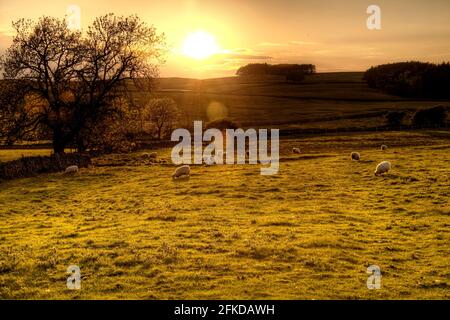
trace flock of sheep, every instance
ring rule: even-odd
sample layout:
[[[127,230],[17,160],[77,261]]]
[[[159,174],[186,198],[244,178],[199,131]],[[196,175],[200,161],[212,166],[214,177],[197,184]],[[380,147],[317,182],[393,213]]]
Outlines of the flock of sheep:
[[[172,175],[173,180],[174,179],[185,176],[190,176],[190,165],[184,165],[177,168]],[[391,163],[388,161],[381,161],[376,167],[374,174],[378,176],[388,172],[391,168]],[[361,157],[359,152],[351,152],[351,159],[355,161],[359,161]],[[204,160],[205,164],[210,165],[214,163],[214,158],[211,156],[205,157]],[[301,152],[299,148],[295,147],[291,150],[293,154],[300,154]],[[385,151],[388,147],[385,144],[381,145],[381,150]],[[247,154],[248,157],[248,151]]]
[[[186,178],[190,176],[190,165],[184,165],[177,168],[172,175],[173,180],[174,179],[186,176]],[[378,176],[388,172],[391,168],[391,163],[388,161],[383,161],[377,165],[374,174]],[[65,174],[70,174],[77,173],[80,168],[76,165],[71,165],[65,169]],[[145,158],[157,159],[157,152],[152,152],[150,153],[144,153],[142,156]],[[351,152],[351,159],[354,161],[359,161],[361,157],[359,152]],[[204,157],[204,161],[207,165],[211,165],[214,163],[214,159],[212,156]],[[293,154],[300,154],[301,152],[299,148],[295,147],[291,150]],[[387,145],[382,145],[380,150],[387,150]],[[225,152],[219,155],[224,156]]]
[[[391,168],[391,163],[388,161],[381,161],[376,167],[374,174],[377,176],[388,172]],[[351,159],[355,161],[359,161],[361,157],[359,153],[357,152],[352,152],[351,155]],[[381,148],[382,151],[387,150],[388,147],[386,145],[382,145]]]

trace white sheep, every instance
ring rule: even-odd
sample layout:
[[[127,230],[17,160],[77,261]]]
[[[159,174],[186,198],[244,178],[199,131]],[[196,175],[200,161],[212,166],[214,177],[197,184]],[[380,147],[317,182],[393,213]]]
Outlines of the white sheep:
[[[374,174],[377,176],[381,175],[382,174],[387,173],[391,168],[391,163],[387,161],[380,162],[377,166]]]
[[[64,172],[65,174],[76,173],[78,172],[79,168],[77,165],[70,165],[72,166],[68,166],[65,170]]]
[[[300,154],[301,152],[299,148],[294,147],[292,150],[292,153],[296,154]]]
[[[172,175],[172,178],[178,178],[182,176],[190,176],[190,166],[188,165],[184,165],[177,168],[176,169]]]
[[[357,152],[352,152],[351,155],[351,159],[355,161],[359,161],[360,159],[360,154]]]
[[[384,150],[382,151],[387,150],[388,146],[387,148],[387,145],[381,145],[381,150]]]

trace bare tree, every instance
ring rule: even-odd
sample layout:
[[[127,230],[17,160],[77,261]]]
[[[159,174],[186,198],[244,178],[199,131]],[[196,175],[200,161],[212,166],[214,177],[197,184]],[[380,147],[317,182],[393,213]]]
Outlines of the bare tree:
[[[158,35],[154,27],[149,27],[136,16],[120,17],[109,14],[97,18],[84,36],[80,32],[69,30],[64,19],[42,17],[36,23],[22,19],[13,24],[16,31],[13,43],[1,60],[0,65],[3,69],[5,81],[16,80],[21,88],[20,92],[22,102],[32,97],[35,101],[39,101],[38,108],[32,105],[24,106],[19,103],[12,105],[0,104],[0,110],[11,109],[29,120],[15,123],[15,132],[23,132],[35,126],[39,126],[48,130],[51,134],[55,153],[64,152],[64,148],[70,143],[76,143],[80,150],[85,149],[86,135],[91,135],[99,131],[92,128],[103,122],[106,118],[119,115],[121,111],[114,104],[117,98],[130,98],[137,88],[150,89],[151,81],[157,74],[157,66],[162,60],[163,35]],[[33,120],[29,119],[29,110],[33,110]]]
[[[169,98],[156,98],[158,99],[153,99],[148,103],[144,117],[144,118],[152,123],[155,129],[155,132],[158,139],[161,139],[165,133],[169,132],[173,127],[174,122],[179,118],[180,112],[174,100]]]
[[[36,110],[36,108],[26,107],[27,103],[36,105],[39,101],[32,101],[31,97],[28,98],[26,103],[25,94],[25,88],[24,84],[17,81],[8,81],[2,80],[0,84],[0,138],[5,144],[9,145],[13,144],[16,140],[30,138],[38,131],[40,122],[42,118]]]

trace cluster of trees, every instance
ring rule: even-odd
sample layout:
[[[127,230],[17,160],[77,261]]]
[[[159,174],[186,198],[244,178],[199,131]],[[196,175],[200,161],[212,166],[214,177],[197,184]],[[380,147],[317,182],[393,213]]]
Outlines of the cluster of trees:
[[[252,64],[248,64],[239,68],[236,73],[239,76],[246,76],[251,75],[255,76],[268,75],[272,75],[285,76],[287,80],[292,81],[299,81],[303,80],[305,74],[313,74],[317,71],[315,65],[309,64],[282,64],[272,65],[265,63],[254,63]]]
[[[413,116],[412,121],[413,126],[420,127],[445,127],[447,124],[448,107],[441,106],[431,107],[432,108],[418,110]]]
[[[36,135],[47,136],[52,140],[54,153],[62,153],[67,146],[74,145],[81,151],[91,148],[118,148],[127,141],[127,137],[130,133],[130,123],[136,122],[136,115],[142,113],[133,96],[137,90],[150,91],[152,87],[152,81],[158,72],[158,66],[161,62],[164,45],[164,36],[157,33],[155,28],[147,25],[136,16],[125,17],[109,14],[96,19],[83,35],[80,31],[69,29],[65,20],[49,17],[42,17],[36,22],[22,19],[13,23],[16,33],[11,46],[0,59],[0,67],[3,71],[4,80],[0,81],[0,140],[10,143]],[[160,116],[166,120],[174,117],[173,107],[172,103],[162,102],[157,109],[152,102],[146,118],[158,122],[151,112],[160,113],[163,108],[172,110]],[[158,135],[161,136],[163,129],[159,124]]]
[[[410,119],[410,123],[413,127],[420,128],[440,128],[448,126],[447,122],[448,112],[450,108],[440,105],[424,109],[420,109],[415,112],[411,115],[408,111],[391,111],[385,114],[386,122],[387,126],[393,128],[397,128],[405,124],[406,118]]]
[[[370,87],[381,89],[393,94],[409,97],[444,98],[450,98],[450,63],[435,64],[411,61],[413,62],[406,62],[386,64],[373,67],[366,71],[364,77]]]

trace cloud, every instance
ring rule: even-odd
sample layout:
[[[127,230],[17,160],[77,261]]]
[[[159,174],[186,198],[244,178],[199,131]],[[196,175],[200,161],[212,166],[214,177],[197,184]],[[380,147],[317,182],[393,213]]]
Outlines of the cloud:
[[[266,54],[262,52],[255,51],[251,49],[245,48],[237,48],[235,49],[229,50],[225,50],[215,56],[224,60],[263,60],[273,59],[273,57]]]
[[[266,42],[258,43],[257,46],[264,47],[280,47],[299,46],[313,45],[317,45],[320,43],[316,42],[308,41],[297,40],[293,40],[286,43]]]
[[[282,46],[285,44],[279,43],[267,42],[263,42],[258,44],[257,45],[257,46],[270,47],[277,47]]]

